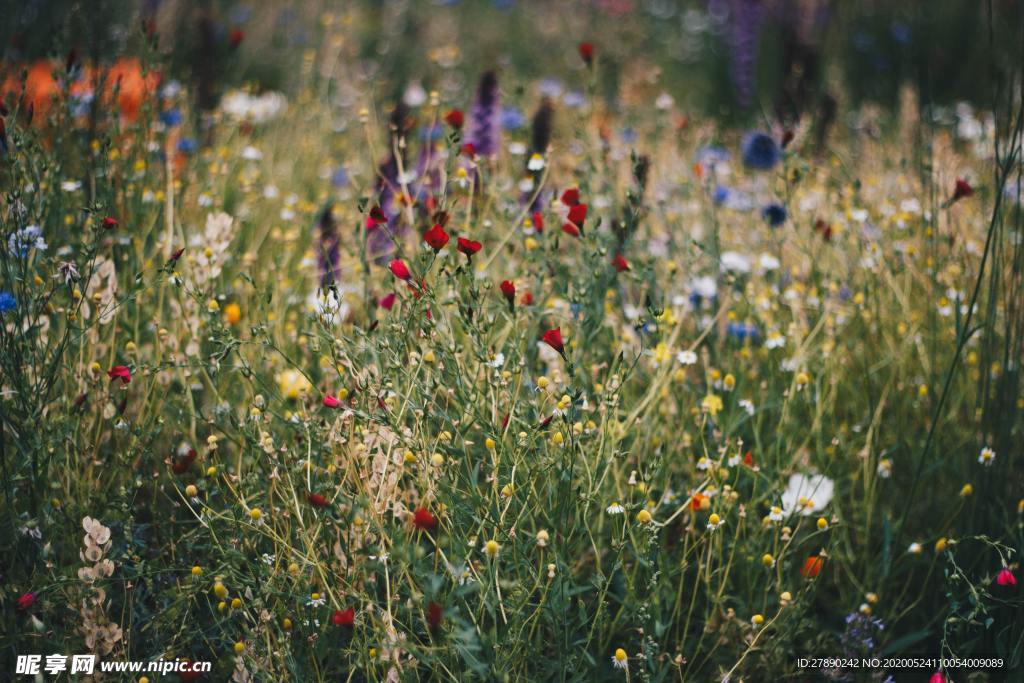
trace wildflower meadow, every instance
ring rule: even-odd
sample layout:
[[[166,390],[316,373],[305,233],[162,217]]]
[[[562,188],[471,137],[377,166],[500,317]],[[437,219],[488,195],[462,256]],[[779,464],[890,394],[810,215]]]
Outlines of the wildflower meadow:
[[[0,680],[195,681],[1024,681],[1024,606],[1020,552],[1024,543],[1024,79],[1024,9],[1019,2],[851,3],[778,0],[561,0],[165,2],[5,2],[0,94]]]

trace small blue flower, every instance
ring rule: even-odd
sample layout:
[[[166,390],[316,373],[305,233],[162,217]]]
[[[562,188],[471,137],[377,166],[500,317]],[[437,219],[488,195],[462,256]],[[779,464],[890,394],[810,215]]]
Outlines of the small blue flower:
[[[0,294],[0,314],[3,314],[15,309],[17,305],[15,297],[10,293],[3,290]]]
[[[508,106],[502,109],[500,119],[502,128],[506,130],[517,130],[523,128],[526,124],[526,119],[523,113],[518,107]]]
[[[725,149],[719,146],[711,145],[700,148],[696,155],[696,161],[704,165],[712,166],[721,163],[725,163],[729,161],[731,157],[730,153]]]
[[[179,140],[177,146],[177,150],[182,153],[191,153],[197,151],[198,145],[194,139],[184,137]]]
[[[781,226],[787,220],[787,213],[785,207],[777,203],[771,203],[764,207],[762,211],[762,216],[771,227],[775,228]]]
[[[741,341],[749,340],[756,343],[758,336],[758,331],[755,325],[751,323],[732,322],[727,325],[727,335]]]
[[[23,258],[27,256],[30,250],[45,251],[48,247],[42,236],[42,231],[40,227],[36,225],[30,225],[11,234],[8,239],[8,250],[14,255]]]
[[[749,168],[756,170],[768,171],[775,167],[781,160],[782,152],[777,142],[769,135],[759,132],[751,132],[742,140],[741,150],[743,164]]]
[[[730,191],[728,187],[720,185],[715,188],[713,200],[716,205],[722,205],[729,199]]]
[[[637,134],[636,129],[631,126],[627,126],[622,129],[621,134],[622,141],[627,144],[633,144],[637,139]]]
[[[344,167],[338,167],[333,172],[331,176],[331,183],[333,187],[338,188],[346,186],[349,181],[348,173]]]
[[[422,141],[436,141],[442,138],[444,134],[444,128],[439,125],[430,125],[426,126],[423,126],[420,130],[419,136]]]
[[[586,104],[586,96],[581,92],[573,91],[565,94],[563,101],[566,107],[573,108],[580,108]]]
[[[910,43],[912,35],[911,27],[907,23],[896,21],[890,25],[890,34],[895,42],[901,45],[906,45]]]
[[[160,113],[160,120],[167,126],[174,126],[178,125],[182,122],[183,118],[181,111],[176,108],[169,108]]]

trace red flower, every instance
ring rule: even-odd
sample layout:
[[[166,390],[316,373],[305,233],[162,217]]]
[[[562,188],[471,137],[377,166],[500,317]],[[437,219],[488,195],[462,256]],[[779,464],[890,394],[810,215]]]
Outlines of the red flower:
[[[813,578],[817,577],[824,565],[824,559],[820,556],[815,555],[807,557],[800,571],[801,575],[807,578]]]
[[[1017,579],[1008,567],[1003,567],[997,576],[996,581],[999,586],[1017,586]]]
[[[525,292],[521,299],[521,305],[528,306],[532,304],[534,298],[531,292]]]
[[[177,475],[181,475],[187,472],[190,468],[192,464],[196,459],[198,454],[194,449],[189,449],[188,453],[183,457],[173,463],[172,468],[173,473]]]
[[[615,268],[617,272],[621,272],[630,270],[629,264],[624,257],[620,254],[616,254],[611,263]]]
[[[564,347],[562,338],[560,328],[556,327],[545,332],[542,336],[541,340],[564,357]]]
[[[332,409],[337,409],[342,405],[341,401],[333,395],[325,395],[322,402],[324,407]]]
[[[580,237],[581,235],[580,231],[577,226],[572,223],[564,223],[562,227],[563,232],[564,232],[575,237]]]
[[[351,628],[354,624],[354,616],[355,618],[354,608],[350,608],[346,610],[336,610],[331,617],[331,623],[336,626],[343,627],[347,627]]]
[[[116,219],[110,216],[107,216],[103,219],[102,224],[103,228],[108,230],[113,229],[117,227],[119,223]]]
[[[966,179],[957,179],[955,185],[954,193],[950,203],[955,202],[963,198],[969,197],[974,194],[974,190]]]
[[[947,678],[942,671],[935,671],[929,679],[929,683],[948,683]]]
[[[752,451],[748,450],[743,459],[744,465],[749,466],[753,466]]]
[[[330,504],[328,500],[322,495],[318,493],[313,493],[311,492],[307,494],[307,499],[309,503],[315,507],[322,508],[328,507]]]
[[[535,229],[537,233],[542,233],[544,228],[544,222],[543,215],[541,211],[534,211],[532,214],[532,222]]]
[[[370,211],[368,215],[368,229],[372,229],[378,225],[383,224],[387,222],[387,217],[379,205],[375,205]]]
[[[185,248],[183,247],[172,253],[170,260],[172,263],[176,263],[180,258],[185,250]]]
[[[470,258],[482,249],[482,245],[480,242],[460,237],[457,241],[459,251],[463,253],[469,258]]]
[[[461,146],[460,150],[461,154],[467,157],[471,158],[475,158],[476,154],[476,148],[474,144],[467,142]]]
[[[389,268],[396,277],[402,280],[409,281],[411,278],[411,272],[405,263],[399,259],[394,259],[389,263]]]
[[[432,248],[436,251],[440,251],[449,241],[450,238],[441,225],[435,224],[423,236],[424,241]]]
[[[500,283],[500,290],[507,301],[508,301],[510,308],[514,307],[514,300],[516,291],[514,283],[508,279]]]
[[[431,631],[436,631],[439,627],[443,617],[443,607],[439,604],[435,602],[430,602],[427,609],[427,622],[428,626]]]
[[[564,191],[561,197],[561,202],[568,207],[572,207],[580,203],[579,200],[580,197],[579,190],[575,188],[571,188]]]
[[[241,29],[235,28],[230,31],[228,36],[228,40],[229,44],[232,48],[236,48],[243,42],[244,38],[244,33]]]
[[[418,508],[414,510],[413,517],[413,524],[416,528],[425,531],[433,530],[437,525],[437,521],[435,517],[430,511],[425,508]]]
[[[587,215],[587,210],[588,208],[586,204],[579,203],[571,207],[568,213],[568,220],[580,227],[582,227]]]
[[[590,66],[593,62],[594,50],[593,44],[588,42],[583,42],[578,45],[578,51],[580,56],[586,65]]]
[[[35,603],[37,599],[37,594],[34,592],[29,592],[20,596],[16,601],[16,605],[17,609],[22,611],[30,609]]]
[[[391,310],[394,305],[396,299],[396,295],[393,291],[383,297],[378,301],[378,305],[383,308],[387,310]]]
[[[131,382],[131,372],[127,366],[120,365],[112,367],[108,371],[108,377],[112,380],[120,379],[125,386]]]
[[[444,117],[444,121],[453,128],[457,130],[461,129],[464,123],[464,116],[462,111],[458,109],[451,109]]]

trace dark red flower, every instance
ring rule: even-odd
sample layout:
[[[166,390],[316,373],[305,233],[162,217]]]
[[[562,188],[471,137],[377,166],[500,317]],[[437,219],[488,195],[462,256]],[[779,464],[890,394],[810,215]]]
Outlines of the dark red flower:
[[[378,305],[383,308],[387,310],[391,310],[396,300],[396,295],[393,291],[383,297],[378,301]]]
[[[541,211],[534,211],[532,214],[532,220],[533,226],[537,233],[542,233],[544,228],[544,222],[543,215]]]
[[[588,205],[580,203],[571,207],[568,213],[568,220],[575,224],[575,225],[581,228],[583,227],[587,214]]]
[[[479,252],[482,247],[480,242],[459,237],[457,241],[459,251],[463,253],[470,258],[474,255]]]
[[[177,262],[180,258],[185,250],[185,248],[183,247],[172,253],[170,260],[173,263]]]
[[[326,395],[323,399],[322,403],[324,407],[332,409],[337,409],[342,405],[341,401],[336,397],[332,395]]]
[[[521,298],[521,305],[526,306],[530,306],[533,302],[534,298],[531,292],[525,292]]]
[[[116,218],[109,216],[107,216],[103,219],[102,224],[103,228],[108,230],[116,228],[119,224]]]
[[[560,328],[556,327],[545,332],[542,336],[541,340],[564,357],[564,346],[560,330]]]
[[[586,65],[590,66],[593,62],[594,50],[593,44],[589,42],[583,42],[578,45],[578,51],[580,56]]]
[[[243,42],[244,38],[244,33],[241,29],[235,28],[230,31],[228,36],[228,40],[229,44],[232,48],[236,48]]]
[[[125,386],[131,382],[131,372],[127,366],[120,365],[118,366],[114,366],[108,370],[108,377],[112,380],[120,379]]]
[[[430,602],[427,608],[427,622],[428,626],[431,631],[436,631],[439,627],[443,618],[443,607],[439,604],[435,602]]]
[[[173,473],[177,475],[181,475],[187,472],[198,456],[197,451],[193,449],[189,449],[188,453],[173,463],[172,468]]]
[[[516,291],[514,283],[509,280],[501,281],[500,290],[505,298],[508,302],[510,307],[514,307],[514,300]]]
[[[462,111],[458,109],[452,109],[444,115],[444,121],[453,128],[457,130],[461,129],[464,123],[464,115]]]
[[[375,205],[370,211],[368,215],[369,222],[372,222],[372,225],[367,224],[369,229],[381,224],[387,223],[387,217],[379,205]]]
[[[405,263],[399,259],[395,259],[390,262],[389,267],[390,271],[398,278],[405,281],[409,281],[411,278],[411,272]]]
[[[966,179],[957,179],[955,185],[954,193],[951,202],[955,202],[963,198],[969,197],[973,195],[974,191],[972,187]]]
[[[1001,586],[1017,586],[1017,580],[1011,569],[1007,567],[1003,567],[998,574],[996,580],[997,584]]]
[[[17,598],[16,603],[17,609],[22,611],[30,609],[36,602],[37,598],[37,594],[34,592],[28,592]]]
[[[422,507],[414,510],[413,515],[413,524],[416,528],[425,531],[433,530],[437,525],[437,521],[434,515],[428,510]]]
[[[331,617],[331,622],[334,626],[353,628],[355,615],[354,608],[350,608],[346,610],[335,610]]]
[[[620,254],[616,254],[611,263],[615,268],[617,272],[621,272],[630,270],[630,266],[626,259]]]
[[[435,223],[423,236],[424,241],[432,248],[436,251],[440,251],[449,241],[450,238],[441,225]]]
[[[476,154],[476,148],[474,144],[467,142],[461,146],[460,150],[461,154],[467,157],[471,158],[475,158]]]
[[[322,508],[328,507],[330,504],[328,500],[321,494],[311,492],[307,494],[307,499],[310,504],[315,507]]]
[[[564,191],[561,197],[561,201],[565,206],[572,207],[580,203],[580,194],[578,188],[571,188]]]

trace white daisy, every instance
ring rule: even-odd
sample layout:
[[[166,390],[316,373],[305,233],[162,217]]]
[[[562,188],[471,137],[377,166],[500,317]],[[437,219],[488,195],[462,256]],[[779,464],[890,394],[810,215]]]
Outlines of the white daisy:
[[[613,515],[623,514],[625,510],[624,507],[617,502],[614,502],[606,508],[606,513]]]

